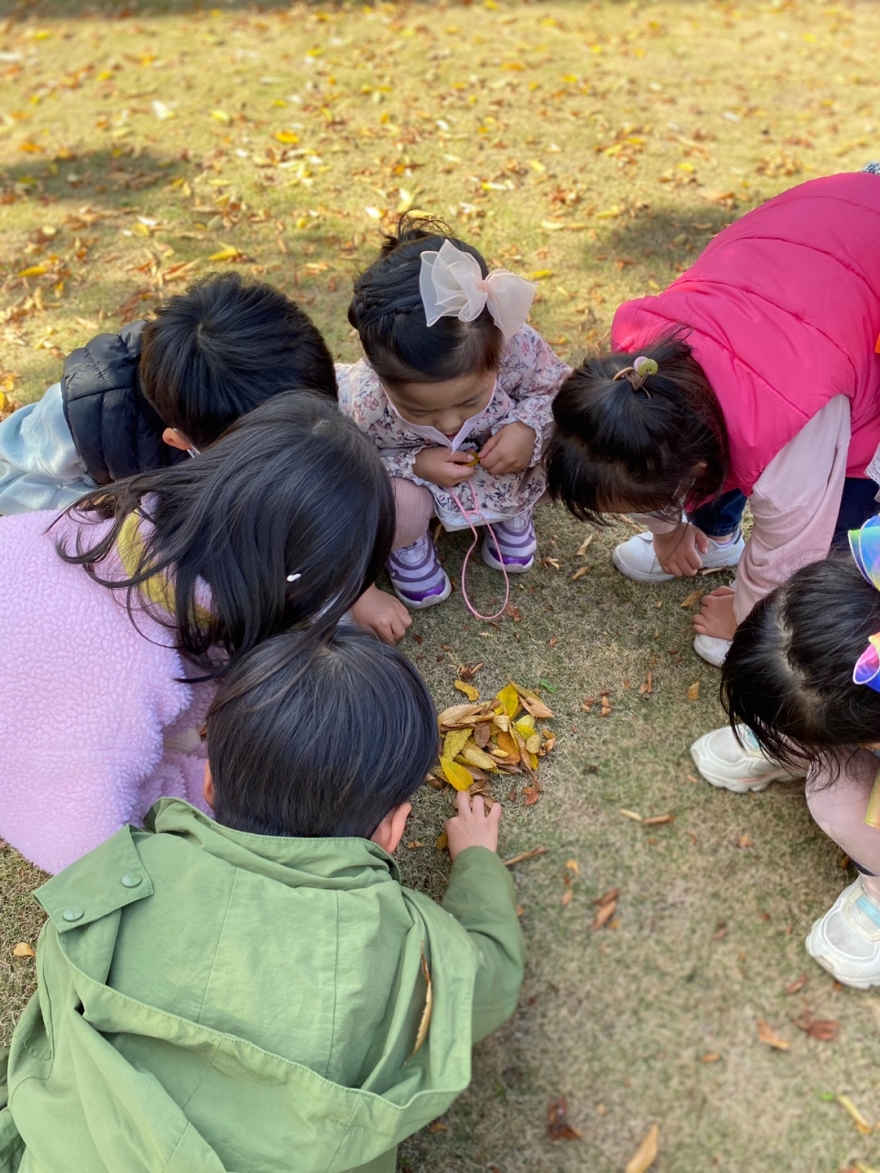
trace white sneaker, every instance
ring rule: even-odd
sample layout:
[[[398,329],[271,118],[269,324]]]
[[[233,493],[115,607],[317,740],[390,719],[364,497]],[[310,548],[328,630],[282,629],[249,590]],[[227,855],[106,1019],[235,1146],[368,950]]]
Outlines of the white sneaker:
[[[693,645],[695,653],[713,666],[721,668],[733,642],[722,638],[712,637],[703,634],[699,634],[694,637]]]
[[[653,536],[649,531],[635,535],[615,548],[612,556],[614,564],[623,575],[637,582],[654,583],[672,581],[675,576],[665,573],[657,560],[653,546]],[[719,547],[710,537],[708,550],[702,557],[703,569],[719,569],[736,565],[739,561],[744,548],[744,540],[740,531],[735,542]]]
[[[715,787],[727,789],[736,793],[756,792],[764,790],[774,780],[799,776],[780,763],[768,758],[759,748],[751,731],[746,726],[738,725],[737,729],[745,744],[740,744],[729,726],[707,733],[696,740],[690,750],[693,761],[703,778]]]
[[[805,943],[807,953],[839,982],[863,990],[880,984],[880,908],[864,889],[862,877],[861,876],[844,890],[827,913],[813,924]]]

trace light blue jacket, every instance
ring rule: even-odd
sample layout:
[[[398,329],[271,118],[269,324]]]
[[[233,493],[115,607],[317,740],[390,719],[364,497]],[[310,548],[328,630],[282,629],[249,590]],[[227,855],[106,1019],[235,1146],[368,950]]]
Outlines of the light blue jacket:
[[[51,385],[41,400],[18,409],[0,423],[0,515],[43,510],[59,510],[65,508],[97,486],[77,452],[63,409],[61,382]]]

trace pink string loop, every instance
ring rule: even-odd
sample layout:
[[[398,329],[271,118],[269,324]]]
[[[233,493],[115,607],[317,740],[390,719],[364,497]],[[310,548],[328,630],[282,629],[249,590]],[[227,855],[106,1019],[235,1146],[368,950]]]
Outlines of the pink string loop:
[[[473,535],[473,540],[463,560],[461,574],[461,589],[462,597],[467,607],[474,617],[482,621],[491,622],[501,617],[506,611],[510,595],[510,585],[508,572],[504,563],[500,545],[490,524],[482,518],[474,491],[468,482],[463,482],[469,485],[475,508],[471,511],[466,510],[459,498],[451,487],[448,490],[469,526]],[[500,609],[492,615],[483,615],[472,604],[466,591],[466,574],[469,560],[480,539],[480,535],[471,516],[482,522],[494,541],[505,582],[505,591],[504,600]]]

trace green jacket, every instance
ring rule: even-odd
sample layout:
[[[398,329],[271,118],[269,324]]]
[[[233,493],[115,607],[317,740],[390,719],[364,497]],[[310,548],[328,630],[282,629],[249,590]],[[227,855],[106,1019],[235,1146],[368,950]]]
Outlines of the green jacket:
[[[179,799],[162,799],[149,814],[146,832],[127,827],[41,888],[36,896],[49,917],[37,949],[38,988],[13,1035],[6,1080],[0,1078],[0,1173],[393,1173],[397,1143],[446,1110],[470,1080],[471,1043],[497,1028],[514,1010],[522,977],[523,948],[510,877],[494,852],[471,847],[456,859],[442,907],[424,895],[401,887],[396,862],[367,840],[271,838],[228,830]],[[431,975],[431,1019],[424,1044],[413,1054],[428,995],[422,956]]]

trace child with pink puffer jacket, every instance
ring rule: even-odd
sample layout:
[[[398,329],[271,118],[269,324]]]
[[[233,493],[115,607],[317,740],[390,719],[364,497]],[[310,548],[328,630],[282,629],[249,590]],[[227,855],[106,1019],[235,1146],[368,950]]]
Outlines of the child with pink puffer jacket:
[[[649,530],[616,547],[613,561],[623,573],[637,581],[656,582],[739,563],[735,588],[723,587],[704,597],[696,622],[695,650],[714,665],[722,662],[737,626],[760,600],[803,564],[826,556],[830,546],[875,513],[880,461],[880,180],[876,174],[848,173],[809,181],[771,200],[719,233],[688,271],[661,294],[623,304],[612,325],[613,353],[589,359],[567,379],[554,401],[555,430],[546,455],[549,491],[582,520],[617,512],[643,514]],[[699,768],[712,783],[737,789],[779,774],[782,768],[752,748],[744,752],[728,729],[702,737],[693,750]],[[748,498],[754,522],[750,538],[744,543],[739,523]]]

